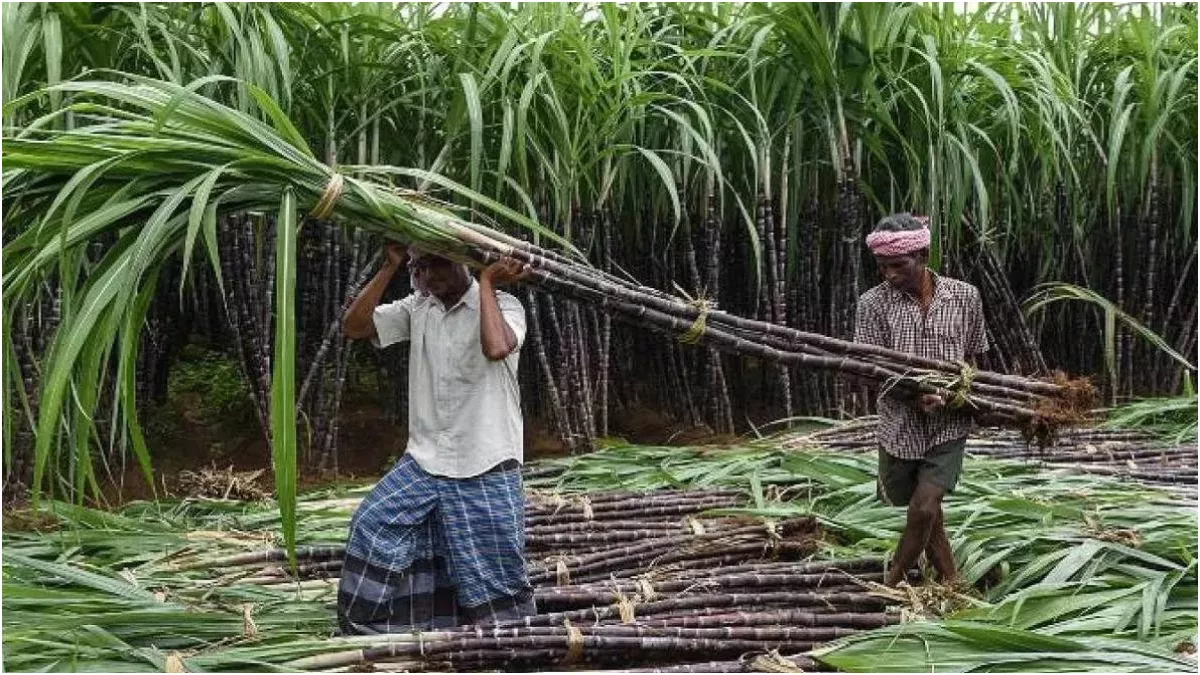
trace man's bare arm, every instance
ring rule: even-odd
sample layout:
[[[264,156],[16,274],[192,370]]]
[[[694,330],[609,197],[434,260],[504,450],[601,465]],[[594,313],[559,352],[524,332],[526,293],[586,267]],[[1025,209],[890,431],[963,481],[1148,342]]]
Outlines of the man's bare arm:
[[[346,337],[352,339],[372,338],[377,334],[373,318],[373,314],[386,288],[398,270],[402,268],[407,257],[406,248],[390,243],[387,247],[387,255],[379,271],[353,302],[343,318],[343,332]]]
[[[515,333],[504,319],[496,294],[497,287],[518,281],[528,276],[528,271],[515,259],[505,257],[484,269],[480,276],[480,335],[482,351],[486,358],[495,361],[503,359],[517,349],[518,341]]]

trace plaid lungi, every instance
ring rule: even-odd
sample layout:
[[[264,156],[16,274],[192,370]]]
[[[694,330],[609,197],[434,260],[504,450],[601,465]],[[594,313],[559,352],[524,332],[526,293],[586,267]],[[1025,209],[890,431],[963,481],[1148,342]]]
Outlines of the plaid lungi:
[[[369,494],[352,517],[338,596],[339,628],[345,634],[398,632],[425,630],[525,616],[535,613],[532,588],[528,580],[524,551],[524,506],[520,467],[502,467],[472,478],[458,479],[430,475],[406,454]]]

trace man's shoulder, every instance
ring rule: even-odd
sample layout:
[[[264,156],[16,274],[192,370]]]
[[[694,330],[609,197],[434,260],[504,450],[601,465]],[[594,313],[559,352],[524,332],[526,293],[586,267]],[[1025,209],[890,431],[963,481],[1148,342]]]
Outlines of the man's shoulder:
[[[977,287],[965,281],[947,276],[939,276],[939,282],[944,284],[947,291],[954,296],[967,297],[974,297],[979,295],[979,291]]]
[[[865,291],[860,295],[858,300],[859,304],[870,305],[885,301],[889,296],[891,289],[887,282],[883,282]]]
[[[412,311],[428,307],[432,300],[432,296],[426,293],[414,291],[397,302]]]
[[[426,304],[429,296],[413,292],[406,296],[389,302],[380,303],[376,308],[377,311],[389,312],[393,312],[397,310],[406,310],[411,312]]]

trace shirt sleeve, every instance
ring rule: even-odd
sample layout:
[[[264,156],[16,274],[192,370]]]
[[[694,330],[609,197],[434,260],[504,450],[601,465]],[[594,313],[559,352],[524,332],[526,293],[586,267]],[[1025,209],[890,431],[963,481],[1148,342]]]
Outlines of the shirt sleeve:
[[[884,329],[882,320],[877,311],[874,303],[860,299],[857,303],[854,342],[888,347],[887,334]]]
[[[420,296],[412,294],[402,299],[386,304],[380,305],[375,308],[372,317],[377,334],[371,338],[371,343],[377,348],[382,348],[398,342],[409,340],[411,335],[411,318],[412,310]]]
[[[985,315],[984,315],[980,293],[977,288],[972,288],[968,309],[967,322],[967,334],[964,349],[965,354],[971,356],[986,352],[989,348]]]
[[[525,311],[519,300],[508,293],[498,292],[497,297],[499,307],[506,323],[512,329],[517,341],[516,352],[522,348],[526,333],[526,320]]]

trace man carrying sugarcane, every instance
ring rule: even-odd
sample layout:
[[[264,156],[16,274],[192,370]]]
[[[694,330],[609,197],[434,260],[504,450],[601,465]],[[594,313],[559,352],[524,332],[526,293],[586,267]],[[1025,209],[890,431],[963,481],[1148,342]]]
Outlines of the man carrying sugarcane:
[[[970,363],[989,348],[979,291],[970,284],[936,274],[927,267],[930,233],[925,221],[905,212],[884,217],[866,239],[885,281],[862,295],[857,304],[855,342],[873,344],[931,359]],[[907,506],[907,521],[887,579],[891,586],[900,583],[923,551],[945,584],[958,582],[958,573],[943,521],[942,498],[955,489],[961,471],[967,437],[974,421],[968,412],[952,410],[938,394],[922,394],[917,400],[906,401],[889,394],[878,397],[878,493],[881,500],[893,506]]]
[[[378,349],[400,341],[410,341],[408,441],[405,454],[360,505],[352,517],[338,594],[339,628],[346,635],[422,630],[526,616],[535,612],[524,554],[524,504],[520,467],[523,457],[523,430],[517,375],[519,352],[526,332],[525,313],[517,298],[496,289],[524,278],[527,273],[514,259],[505,258],[484,269],[476,282],[466,266],[427,252],[390,245],[382,267],[349,308],[344,319],[344,334],[351,339],[369,338]],[[385,287],[406,264],[417,291],[399,301],[379,305]]]

